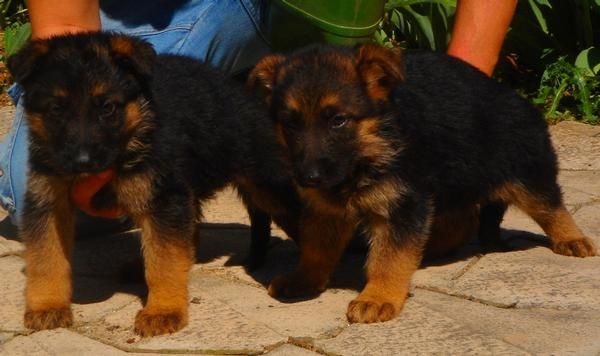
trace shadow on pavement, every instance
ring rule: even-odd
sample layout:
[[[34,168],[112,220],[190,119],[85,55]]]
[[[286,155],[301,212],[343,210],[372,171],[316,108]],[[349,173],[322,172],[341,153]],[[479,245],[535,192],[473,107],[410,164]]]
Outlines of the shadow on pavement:
[[[110,235],[82,236],[76,238],[73,259],[73,302],[80,304],[94,303],[106,300],[118,292],[135,295],[144,301],[147,291],[143,276],[143,265],[138,231],[134,230],[124,233]],[[249,226],[242,224],[226,224],[204,223],[199,225],[197,239],[196,264],[214,263],[227,266],[243,266],[249,251],[250,237]],[[424,261],[422,267],[446,265],[478,255],[528,249],[540,246],[549,246],[549,241],[545,236],[524,231],[502,229],[502,241],[494,246],[483,245],[478,241],[472,241],[455,252],[442,258]],[[252,278],[266,287],[275,276],[293,271],[298,261],[298,251],[293,241],[279,236],[271,236],[265,264],[256,270],[246,271]],[[358,239],[348,250],[333,275],[329,286],[333,288],[359,290],[363,288],[365,281],[364,267],[367,249],[366,243]],[[17,239],[16,230],[7,218],[0,222],[0,235],[10,239]]]

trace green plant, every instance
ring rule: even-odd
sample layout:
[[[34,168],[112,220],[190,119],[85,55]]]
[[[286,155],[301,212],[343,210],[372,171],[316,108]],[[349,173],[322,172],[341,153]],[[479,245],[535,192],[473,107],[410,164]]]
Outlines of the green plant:
[[[379,30],[375,33],[375,40],[382,45],[389,47],[400,46],[404,48],[425,48],[435,50],[444,50],[447,46],[456,5],[456,0],[389,0],[385,6],[385,15]]]
[[[23,44],[27,41],[31,34],[31,27],[30,23],[25,23],[23,24],[14,24],[10,26],[5,29],[4,38],[4,56],[0,59],[4,60],[13,54],[20,49]]]
[[[600,119],[600,77],[596,76],[590,69],[578,67],[568,62],[565,57],[561,57],[554,63],[548,66],[544,72],[541,79],[537,97],[534,99],[534,103],[541,104],[547,108],[545,115],[551,119],[556,118],[560,114],[570,112],[577,112],[581,113],[584,122],[595,124],[599,123]]]
[[[511,27],[506,39],[504,49],[504,53],[517,53],[519,60],[519,64],[532,70],[538,80],[548,65],[556,62],[561,57],[566,57],[567,62],[574,63],[576,59],[584,51],[593,47],[600,48],[600,0],[528,0],[519,2]]]
[[[600,85],[598,75],[600,71],[600,0],[528,0],[519,2],[516,13],[505,43],[504,54],[516,54],[519,66],[526,69],[520,72],[528,77],[524,82],[525,90],[536,103],[544,105],[548,117],[552,119],[566,113],[580,117],[586,122],[598,124],[600,109]]]
[[[0,0],[0,30],[4,30],[8,27],[14,24],[21,24],[27,22],[27,11],[26,4],[24,0]]]

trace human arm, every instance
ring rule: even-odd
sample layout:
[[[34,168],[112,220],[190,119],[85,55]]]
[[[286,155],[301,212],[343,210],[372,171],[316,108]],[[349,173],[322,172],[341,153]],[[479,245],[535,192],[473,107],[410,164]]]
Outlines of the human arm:
[[[512,19],[518,0],[458,0],[457,9],[452,36],[447,53],[459,58],[475,66],[488,75],[492,74],[497,62],[500,51],[507,31]]]
[[[98,30],[100,29],[99,0],[28,0],[28,7],[29,15],[32,27],[32,38],[37,39],[50,37],[54,35]]]

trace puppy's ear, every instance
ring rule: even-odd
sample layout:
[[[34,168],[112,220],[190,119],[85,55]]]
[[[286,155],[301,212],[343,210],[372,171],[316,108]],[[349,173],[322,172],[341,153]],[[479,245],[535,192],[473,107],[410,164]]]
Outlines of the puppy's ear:
[[[7,67],[14,81],[19,82],[23,82],[27,80],[35,68],[38,62],[49,50],[49,45],[47,41],[43,40],[34,40],[27,43],[17,52],[9,57],[7,61]]]
[[[133,71],[137,75],[146,79],[152,76],[156,53],[151,44],[141,39],[124,35],[115,35],[110,37],[110,51],[116,63],[121,66]]]
[[[404,80],[404,76],[400,51],[369,44],[365,44],[357,48],[357,57],[358,59],[357,68],[360,75],[367,88],[368,95],[375,101],[387,101],[391,90],[400,82]]]
[[[269,103],[270,101],[272,90],[279,67],[279,66],[285,59],[285,57],[281,55],[268,55],[259,61],[259,62],[250,73],[247,80],[247,87],[250,92],[257,93]]]

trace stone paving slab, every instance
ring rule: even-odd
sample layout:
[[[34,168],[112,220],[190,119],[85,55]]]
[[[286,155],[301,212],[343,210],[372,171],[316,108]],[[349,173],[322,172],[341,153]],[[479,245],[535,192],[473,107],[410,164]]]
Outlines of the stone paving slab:
[[[368,325],[362,324],[351,325],[336,337],[332,339],[314,341],[314,345],[323,352],[348,355],[423,355],[436,353],[451,355],[455,354],[468,355],[492,354],[497,355],[524,355],[528,354],[519,348],[490,335],[485,335],[477,330],[462,325],[455,320],[419,303],[413,297],[406,305],[401,316],[389,322]]]
[[[430,289],[500,307],[531,308],[544,308],[562,310],[588,310],[600,316],[600,274],[597,269],[600,264],[600,257],[580,258],[558,256],[542,246],[522,251],[487,254],[470,267],[460,278],[424,283],[416,279],[415,284],[420,287]]]
[[[600,348],[600,320],[597,313],[583,310],[520,309],[510,308],[499,308],[461,298],[454,298],[444,294],[416,289],[414,301],[439,313],[470,329],[493,337],[535,354],[592,354],[597,355]]]
[[[559,156],[560,168],[564,170],[600,170],[600,155],[597,153],[600,152],[600,126],[592,126],[570,121],[563,121],[551,127],[552,138],[555,149]]]
[[[578,210],[576,212],[574,215],[575,220],[579,223],[580,227],[584,233],[591,237],[595,239],[597,246],[600,246],[600,203],[598,204],[590,205],[582,207]]]
[[[0,354],[15,356],[20,355],[26,356],[37,355],[41,356],[78,355],[90,355],[119,356],[126,355],[127,353],[80,335],[75,332],[63,329],[57,329],[59,330],[43,331],[26,336],[17,336],[3,345],[0,345]]]

